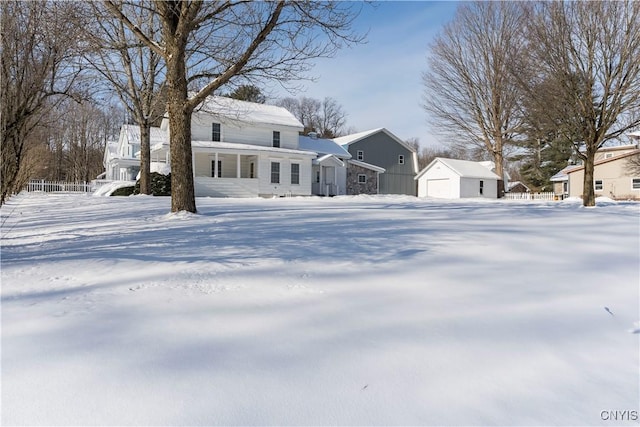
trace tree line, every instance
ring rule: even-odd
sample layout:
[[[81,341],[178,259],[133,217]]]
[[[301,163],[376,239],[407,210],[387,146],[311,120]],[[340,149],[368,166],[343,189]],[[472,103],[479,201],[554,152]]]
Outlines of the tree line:
[[[226,93],[263,103],[260,84],[276,82],[288,88],[309,75],[313,58],[330,57],[343,47],[361,43],[364,37],[351,29],[362,4],[345,2],[309,2],[282,0],[273,2],[113,0],[77,3],[58,1],[23,2],[10,0],[0,3],[2,42],[0,76],[2,151],[2,202],[36,174],[52,178],[88,179],[98,174],[104,143],[116,137],[122,116],[141,128],[141,192],[149,193],[150,127],[165,117],[169,119],[172,173],[172,211],[196,211],[191,156],[191,113],[212,93]],[[521,163],[523,178],[535,185],[543,185],[550,173],[574,159],[585,163],[584,205],[594,205],[593,160],[597,149],[640,125],[640,3],[629,0],[614,2],[483,2],[461,3],[453,20],[445,26],[428,49],[428,70],[423,74],[424,106],[435,128],[452,143],[442,150],[457,158],[468,153],[493,160],[501,177],[507,159]],[[313,131],[325,138],[348,133],[346,114],[334,99],[317,100],[303,97],[279,100],[302,121],[306,133]],[[125,111],[117,111],[110,100],[115,94]]]
[[[351,29],[362,5],[353,3],[286,1],[262,2],[189,0],[185,1],[109,0],[82,3],[58,1],[22,2],[9,0],[0,4],[2,31],[2,124],[2,200],[20,190],[26,179],[35,174],[36,157],[42,154],[44,145],[52,144],[52,130],[56,125],[69,133],[69,128],[59,118],[72,119],[64,110],[68,106],[80,117],[82,109],[94,104],[93,118],[110,113],[111,107],[95,100],[108,98],[106,94],[117,95],[129,118],[141,128],[141,192],[148,192],[150,159],[149,146],[150,127],[167,115],[170,127],[170,153],[172,169],[172,211],[196,211],[192,166],[191,133],[191,114],[207,97],[215,93],[273,81],[290,88],[295,82],[309,77],[310,59],[334,56],[338,49],[361,42],[364,37]],[[96,131],[80,124],[75,128],[86,130],[88,136],[100,132],[99,138],[89,138],[79,135],[69,136],[62,145],[67,151],[67,162],[78,166],[82,162],[71,159],[70,153],[89,149],[88,139],[102,143],[115,136],[109,124]],[[87,177],[96,173],[79,170],[69,174],[71,179]],[[83,154],[88,170],[96,157]],[[342,125],[340,121],[327,124],[326,129]],[[84,107],[71,107],[74,102]]]
[[[640,126],[640,3],[629,0],[612,2],[601,1],[553,2],[478,2],[461,4],[454,18],[435,39],[429,50],[428,70],[423,75],[424,107],[432,119],[432,125],[456,147],[474,146],[495,162],[498,175],[502,176],[506,157],[522,163],[522,174],[529,183],[540,186],[572,159],[582,161],[585,167],[583,203],[587,206],[595,205],[593,174],[595,152],[605,144]]]

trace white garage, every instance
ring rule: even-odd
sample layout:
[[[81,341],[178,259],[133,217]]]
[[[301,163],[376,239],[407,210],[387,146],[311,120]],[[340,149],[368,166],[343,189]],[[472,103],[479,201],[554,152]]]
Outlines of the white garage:
[[[485,198],[498,198],[498,176],[481,163],[456,159],[436,158],[430,164],[417,174],[415,178],[418,182],[418,197],[425,197],[451,199],[476,197]]]

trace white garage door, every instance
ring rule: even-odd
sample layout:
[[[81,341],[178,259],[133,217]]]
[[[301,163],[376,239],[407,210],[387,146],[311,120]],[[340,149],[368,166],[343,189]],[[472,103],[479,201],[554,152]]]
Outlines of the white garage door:
[[[451,198],[450,189],[450,179],[432,179],[427,181],[427,196],[437,198]]]

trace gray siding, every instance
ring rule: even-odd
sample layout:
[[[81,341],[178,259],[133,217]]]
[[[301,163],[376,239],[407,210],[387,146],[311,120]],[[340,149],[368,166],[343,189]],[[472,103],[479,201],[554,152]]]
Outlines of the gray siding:
[[[348,146],[348,150],[354,160],[359,160],[356,153],[360,150],[364,152],[364,162],[384,168],[386,171],[379,176],[380,180],[379,189],[380,194],[398,194],[417,195],[417,185],[414,179],[415,175],[413,168],[413,152],[411,151],[383,132],[379,132]],[[404,155],[404,164],[399,164],[399,156]]]

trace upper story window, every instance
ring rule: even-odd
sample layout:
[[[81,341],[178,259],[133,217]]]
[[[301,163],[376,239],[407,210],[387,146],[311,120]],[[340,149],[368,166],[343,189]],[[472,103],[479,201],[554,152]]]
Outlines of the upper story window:
[[[614,155],[614,153],[605,153],[604,155],[604,159],[612,158]]]
[[[404,155],[399,155],[398,158],[398,164],[402,165],[405,164],[405,160]]]
[[[221,127],[220,123],[212,123],[212,141],[221,141]]]
[[[357,151],[357,157],[356,155],[357,160],[362,161],[364,160],[364,151],[360,150]]]
[[[273,131],[273,135],[272,144],[273,147],[280,147],[280,132],[278,131]]]
[[[636,190],[640,190],[640,178],[633,178],[632,181],[632,189]]]

